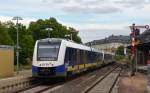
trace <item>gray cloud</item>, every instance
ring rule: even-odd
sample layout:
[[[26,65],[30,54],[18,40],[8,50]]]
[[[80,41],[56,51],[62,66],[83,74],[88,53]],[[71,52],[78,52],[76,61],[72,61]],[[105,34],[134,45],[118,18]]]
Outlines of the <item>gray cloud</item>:
[[[121,10],[121,9],[113,5],[110,5],[109,0],[55,0],[47,1],[49,0],[44,0],[45,3],[48,3],[58,8],[58,7],[62,10],[67,13],[83,13],[98,14],[104,14],[120,12]]]
[[[97,14],[97,13],[100,14],[113,13],[120,12],[121,10],[119,8],[111,6],[105,6],[99,7],[95,7],[81,6],[66,6],[68,7],[64,7],[63,10],[70,13],[84,13]]]
[[[62,3],[66,3],[70,1],[66,0],[52,0],[52,3],[57,3],[55,4]]]
[[[85,4],[90,5],[94,4],[94,5],[98,4],[102,3],[100,4],[107,2],[109,0],[76,0],[76,2],[80,2],[81,4]]]
[[[56,4],[60,3],[64,3],[75,2],[85,4],[96,4],[100,2],[102,3],[104,1],[108,1],[106,0],[51,0],[52,3],[58,3]],[[42,0],[45,1],[49,1],[47,0]]]
[[[54,8],[62,10],[65,13],[82,14],[86,13],[91,14],[106,14],[113,13],[122,12],[129,8],[134,8],[132,9],[136,8],[140,9],[144,7],[145,7],[146,4],[150,4],[150,0],[44,0],[45,3],[48,3],[49,6],[53,6],[53,8],[56,7]]]
[[[115,7],[111,6],[106,6],[102,7],[97,7],[90,9],[92,10],[88,9],[91,10],[88,12],[92,12],[93,11],[95,13],[114,13],[122,11],[120,9],[120,8]]]
[[[125,7],[134,7],[139,8],[140,7],[144,7],[145,4],[150,4],[150,0],[119,0],[121,1],[117,1],[114,3],[119,4]]]

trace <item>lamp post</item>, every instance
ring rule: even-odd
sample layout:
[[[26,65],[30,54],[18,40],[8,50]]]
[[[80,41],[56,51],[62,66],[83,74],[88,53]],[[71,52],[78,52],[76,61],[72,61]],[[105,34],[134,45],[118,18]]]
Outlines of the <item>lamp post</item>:
[[[65,35],[65,37],[70,37],[71,41],[72,39],[72,34],[68,34],[70,35]]]
[[[19,39],[18,26],[19,26],[18,23],[19,20],[23,20],[21,17],[17,16],[15,16],[15,18],[14,16],[12,20],[16,20],[16,24],[17,36],[17,41],[16,50],[17,62],[17,74],[19,74]]]
[[[44,29],[48,31],[48,36],[50,39],[50,32],[54,29],[50,28],[49,28]]]

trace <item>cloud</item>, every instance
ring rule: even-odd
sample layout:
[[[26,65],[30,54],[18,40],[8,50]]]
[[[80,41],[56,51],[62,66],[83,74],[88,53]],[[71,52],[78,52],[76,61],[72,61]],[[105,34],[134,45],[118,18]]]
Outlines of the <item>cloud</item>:
[[[104,14],[113,13],[120,12],[120,8],[118,7],[117,7],[110,2],[108,1],[110,0],[54,0],[48,1],[44,0],[43,3],[46,3],[48,5],[52,5],[67,13],[80,14],[80,13],[85,14],[83,13],[98,14]]]
[[[81,24],[83,23],[73,23],[61,22],[60,20],[58,21],[65,25],[73,27],[78,30],[79,30],[79,35],[82,39],[82,40],[84,43],[90,41],[95,40],[102,39],[109,36],[113,34],[116,35],[129,35],[130,33],[130,31],[129,26],[132,24],[128,23],[105,23],[107,24],[101,23],[88,23],[90,22],[85,23]]]
[[[71,13],[84,13],[97,14],[104,14],[113,13],[120,12],[120,9],[116,7],[110,6],[93,6],[95,7],[91,6],[81,6],[77,5],[75,6],[66,6],[62,9],[66,12]]]
[[[114,23],[116,22],[112,23],[95,23],[97,22],[93,23],[88,23],[90,22],[84,23],[77,23],[63,22],[59,20],[58,21],[63,24],[68,26],[73,27],[79,30],[93,30],[91,29],[96,30],[105,30],[103,29],[111,30],[122,29],[120,30],[124,29],[128,29],[128,26],[132,24],[126,23]]]
[[[36,19],[32,18],[22,18],[24,19],[19,21],[19,22],[27,26],[28,26],[31,21],[36,21]],[[16,23],[16,21],[11,19],[14,17],[8,16],[0,16],[0,21],[3,22],[11,21],[15,23]]]
[[[82,31],[78,34],[80,34],[80,36],[84,38],[84,41],[96,39],[107,36],[113,33],[118,34],[129,34],[129,31],[128,26],[132,24],[134,22],[137,24],[141,24],[147,25],[150,21],[149,15],[150,13],[150,0],[4,0],[6,1],[1,1],[0,6],[0,20],[2,21],[6,21],[11,20],[13,16],[19,16],[23,17],[24,20],[18,22],[24,23],[22,24],[28,25],[30,21],[34,21],[40,18],[45,19],[45,18],[54,17],[60,22],[64,25],[73,27],[76,29]]]
[[[104,39],[104,38],[109,36],[113,34],[114,35],[129,35],[130,31],[131,30],[121,29],[116,29],[112,30],[106,29],[96,29],[98,30],[94,29],[96,30],[92,29],[89,29],[85,30],[81,30],[79,34],[82,38],[82,40],[84,43],[95,40]],[[118,33],[120,32],[124,32],[122,34]]]
[[[114,2],[117,4],[123,5],[122,6],[126,7],[130,8],[129,7],[142,8],[147,4],[150,4],[150,0],[121,0]]]
[[[122,12],[126,10],[130,7],[130,8],[135,7],[136,7],[140,8],[145,6],[143,5],[150,4],[150,0],[20,0],[12,0],[14,1],[9,1],[9,3],[3,2],[1,2],[0,7],[0,13],[9,14],[9,15],[17,12],[19,14],[25,13],[29,16],[36,15],[38,16],[39,13],[41,16],[43,12],[43,15],[47,13],[48,14],[54,15],[59,13],[76,14],[78,15],[87,13],[88,14],[93,14],[97,15],[104,14],[113,14]],[[8,7],[5,7],[6,6]]]

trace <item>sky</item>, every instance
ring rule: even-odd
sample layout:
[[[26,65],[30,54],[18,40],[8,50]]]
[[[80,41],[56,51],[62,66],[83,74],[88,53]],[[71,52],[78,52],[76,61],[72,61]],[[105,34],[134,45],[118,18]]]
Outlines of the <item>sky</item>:
[[[148,25],[150,21],[150,0],[0,0],[0,21],[5,22],[12,19],[13,16],[19,16],[23,18],[23,20],[19,22],[23,24],[28,25],[30,21],[35,21],[39,19],[47,19],[51,17],[55,17],[58,21],[59,22],[69,27],[73,27],[78,30],[79,30],[79,35],[84,43],[90,41],[100,39],[102,39],[111,35],[128,35],[130,34],[130,30],[128,26],[132,25],[134,23],[137,25]]]

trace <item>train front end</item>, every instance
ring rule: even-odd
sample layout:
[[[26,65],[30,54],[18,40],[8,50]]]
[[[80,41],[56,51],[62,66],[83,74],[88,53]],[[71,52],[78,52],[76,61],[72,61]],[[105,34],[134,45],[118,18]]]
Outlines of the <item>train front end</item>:
[[[38,40],[35,45],[33,57],[32,70],[32,76],[35,77],[44,77],[42,78],[46,77],[44,78],[51,77],[65,77],[66,75],[66,69],[63,61],[64,57],[63,54],[64,56],[64,49],[62,44],[62,40],[57,39],[53,39],[47,38],[49,39]]]

